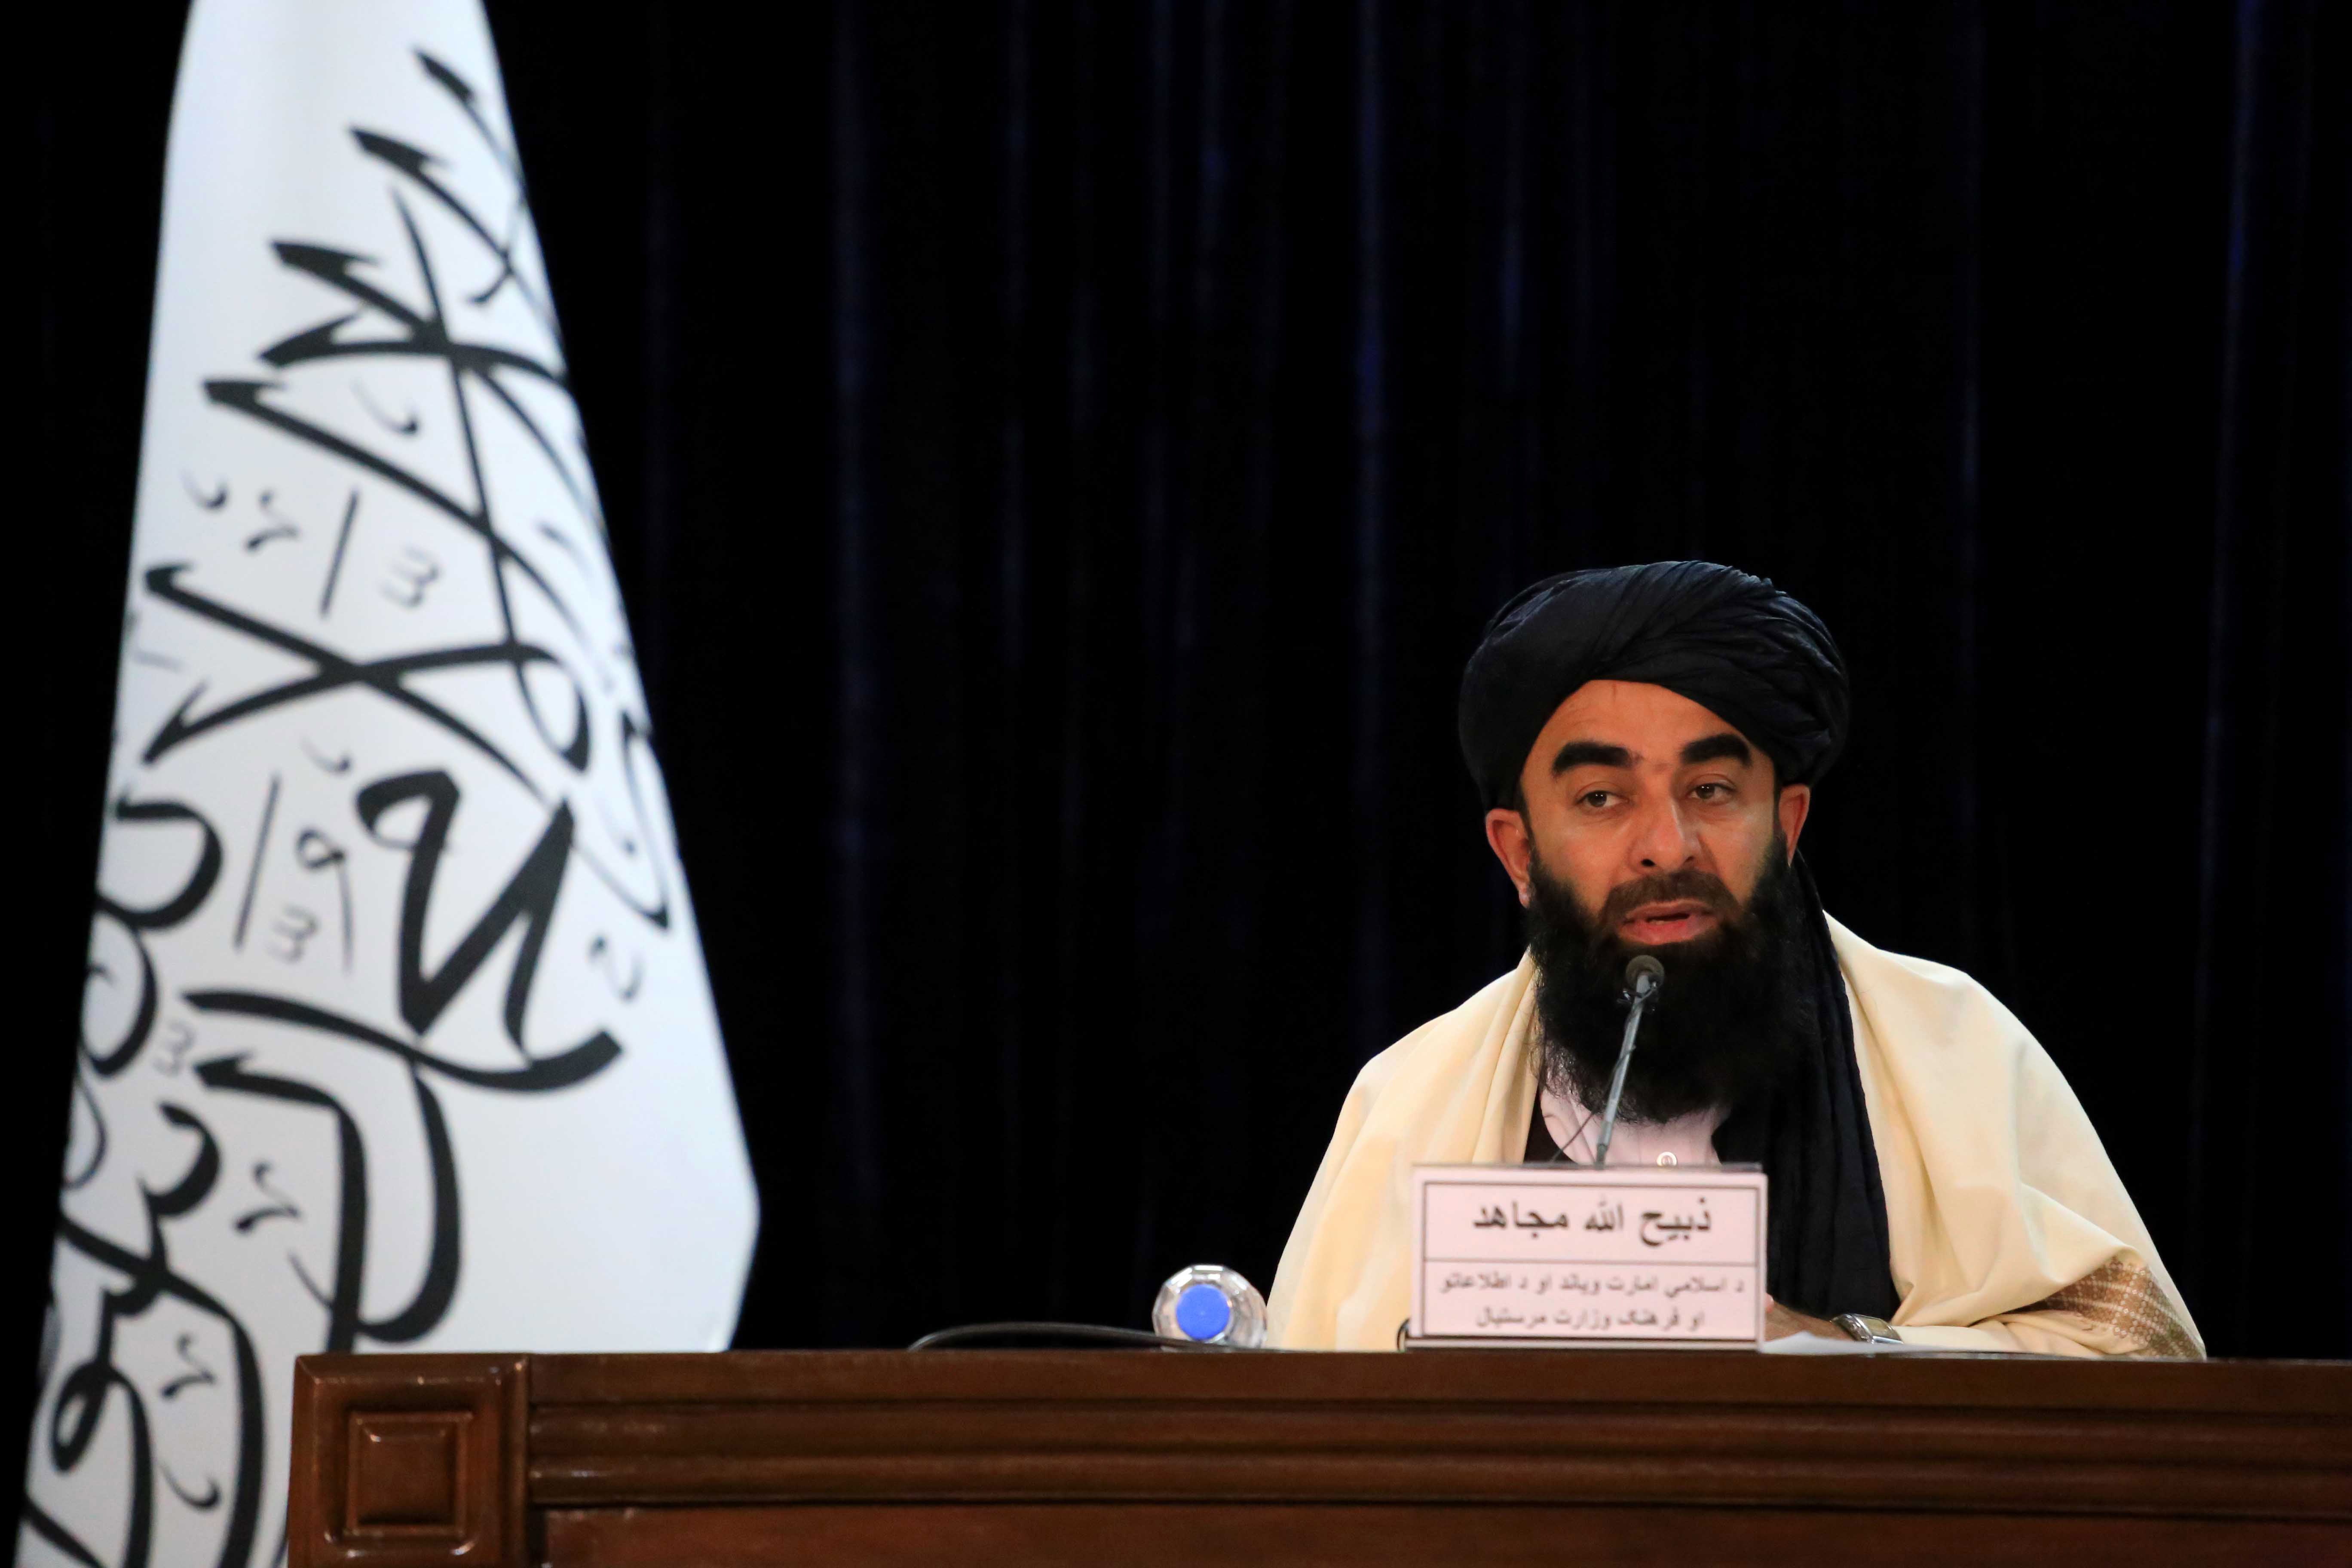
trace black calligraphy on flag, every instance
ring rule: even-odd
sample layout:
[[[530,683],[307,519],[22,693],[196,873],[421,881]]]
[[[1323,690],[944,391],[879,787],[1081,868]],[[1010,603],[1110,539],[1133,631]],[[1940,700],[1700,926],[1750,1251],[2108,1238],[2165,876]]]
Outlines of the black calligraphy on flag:
[[[213,320],[176,294],[171,208],[80,1054],[21,1545],[29,1562],[255,1564],[281,1555],[287,1398],[294,1354],[572,1333],[591,1342],[691,1344],[725,1331],[748,1243],[751,1199],[642,700],[520,172],[483,41],[472,71],[425,47],[384,52],[406,121],[347,123],[311,160],[367,233],[255,233],[234,299],[280,325],[208,373],[170,379],[188,319]],[[627,1215],[582,1212],[626,1202],[674,1206],[699,1181],[732,1251],[670,1321],[646,1302],[572,1308],[560,1269],[572,1257],[632,1270]],[[626,1169],[629,1152],[717,1144],[715,1162]]]

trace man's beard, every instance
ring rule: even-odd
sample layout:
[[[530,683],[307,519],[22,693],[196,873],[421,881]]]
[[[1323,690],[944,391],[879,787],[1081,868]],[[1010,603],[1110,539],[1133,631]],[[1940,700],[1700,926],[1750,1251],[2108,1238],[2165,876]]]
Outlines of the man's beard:
[[[1665,1122],[1714,1105],[1729,1110],[1808,1060],[1818,1048],[1812,1002],[1797,971],[1803,921],[1784,843],[1777,831],[1754,891],[1744,910],[1713,874],[1688,869],[1636,879],[1612,890],[1598,913],[1588,913],[1572,889],[1530,860],[1527,932],[1538,973],[1537,1005],[1547,1079],[1596,1112],[1604,1105],[1627,1015],[1623,972],[1632,956],[1648,952],[1664,964],[1666,980],[1647,1011],[1622,1093],[1621,1120]],[[1665,944],[1634,944],[1618,934],[1624,916],[1643,903],[1698,900],[1718,918],[1716,929],[1694,939]]]

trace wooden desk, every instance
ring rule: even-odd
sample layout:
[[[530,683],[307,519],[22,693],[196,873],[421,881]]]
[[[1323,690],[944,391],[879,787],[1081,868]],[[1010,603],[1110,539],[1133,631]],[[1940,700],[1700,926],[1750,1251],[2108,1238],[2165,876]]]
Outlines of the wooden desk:
[[[1144,1352],[766,1352],[716,1355],[347,1355],[306,1357],[298,1366],[289,1528],[291,1568],[787,1563],[2352,1563],[2352,1363],[2137,1363],[1620,1352],[1213,1355]]]

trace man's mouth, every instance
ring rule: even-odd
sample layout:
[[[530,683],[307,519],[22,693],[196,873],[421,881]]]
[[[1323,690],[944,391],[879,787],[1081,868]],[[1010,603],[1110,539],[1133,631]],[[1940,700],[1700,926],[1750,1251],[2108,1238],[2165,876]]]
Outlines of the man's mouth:
[[[1688,940],[1715,929],[1720,919],[1709,906],[1697,900],[1687,900],[1644,904],[1629,912],[1619,927],[1624,939],[1639,943],[1660,944]]]

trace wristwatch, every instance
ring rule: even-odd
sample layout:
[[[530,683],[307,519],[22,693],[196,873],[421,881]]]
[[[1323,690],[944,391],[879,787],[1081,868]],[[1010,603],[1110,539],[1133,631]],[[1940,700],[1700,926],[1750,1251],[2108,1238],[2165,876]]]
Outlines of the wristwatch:
[[[1857,1313],[1843,1313],[1832,1318],[1832,1322],[1856,1341],[1873,1343],[1904,1343],[1898,1331],[1884,1319]]]

